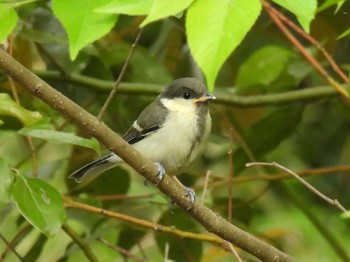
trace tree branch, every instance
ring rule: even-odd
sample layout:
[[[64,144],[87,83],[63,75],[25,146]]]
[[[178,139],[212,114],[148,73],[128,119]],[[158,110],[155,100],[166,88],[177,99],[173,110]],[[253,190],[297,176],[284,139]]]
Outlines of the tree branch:
[[[11,77],[17,82],[27,89],[34,95],[48,104],[53,108],[72,120],[79,126],[87,131],[110,150],[118,155],[141,175],[154,184],[157,184],[157,169],[152,162],[143,156],[102,122],[56,90],[28,70],[6,53],[4,49],[0,47],[0,67]],[[175,182],[172,177],[166,175],[157,187],[175,203],[205,227],[208,231],[217,235],[238,247],[264,261],[277,261],[281,262],[290,261],[295,261],[293,258],[270,245],[231,224],[197,201],[193,205],[185,195],[182,186]]]
[[[211,102],[226,105],[240,107],[250,107],[272,105],[291,103],[313,100],[339,96],[338,92],[332,88],[327,86],[322,86],[318,87],[314,87],[298,90],[288,91],[281,93],[274,94],[252,95],[247,96],[235,94],[234,88],[216,89],[215,92],[216,100]],[[113,81],[100,80],[95,78],[74,73],[69,76],[62,75],[57,71],[35,71],[36,75],[48,81],[56,81],[70,83],[81,86],[89,87],[102,92],[110,91],[114,85]],[[164,85],[139,83],[121,83],[118,88],[118,94],[140,94],[154,96],[158,95],[164,87]]]

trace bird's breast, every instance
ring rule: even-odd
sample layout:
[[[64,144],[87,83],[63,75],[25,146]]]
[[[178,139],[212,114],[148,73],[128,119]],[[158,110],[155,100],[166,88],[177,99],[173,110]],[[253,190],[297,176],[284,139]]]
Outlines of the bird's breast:
[[[154,162],[158,162],[163,165],[167,173],[170,173],[175,175],[182,171],[182,169],[188,166],[200,153],[202,151],[204,142],[206,141],[210,131],[211,125],[210,117],[208,117],[204,129],[198,124],[199,120],[197,114],[193,111],[184,112],[170,111],[164,122],[164,123],[158,131],[151,134],[144,139],[134,144],[135,148],[147,157]]]

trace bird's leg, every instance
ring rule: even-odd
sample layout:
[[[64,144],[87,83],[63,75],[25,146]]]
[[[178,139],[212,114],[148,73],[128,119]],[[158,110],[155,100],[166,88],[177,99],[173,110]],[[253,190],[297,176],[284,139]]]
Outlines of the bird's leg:
[[[189,198],[191,205],[189,208],[190,209],[193,205],[195,203],[196,197],[195,191],[193,189],[189,187],[184,186],[176,176],[173,176],[174,180],[180,185],[182,186],[185,192],[185,195]]]

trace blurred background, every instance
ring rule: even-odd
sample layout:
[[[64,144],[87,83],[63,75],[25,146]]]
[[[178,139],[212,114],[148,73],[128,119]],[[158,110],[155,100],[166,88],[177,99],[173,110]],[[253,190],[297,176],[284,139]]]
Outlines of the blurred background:
[[[277,169],[270,167],[244,167],[247,162],[276,162],[303,176],[307,182],[332,199],[337,199],[346,208],[350,206],[350,135],[350,103],[336,93],[285,37],[266,13],[262,12],[254,26],[221,68],[213,92],[219,98],[210,106],[213,122],[213,129],[205,152],[187,172],[178,178],[196,191],[197,199],[234,224],[268,242],[301,261],[350,261],[349,220],[341,217],[341,212],[315,195],[294,179]],[[17,8],[20,21],[8,43],[14,57],[58,90],[94,115],[98,115],[108,96],[126,60],[144,17],[120,15],[115,26],[107,35],[82,49],[74,61],[70,60],[66,32],[45,1],[37,1]],[[38,176],[47,181],[63,194],[82,202],[187,231],[206,233],[201,226],[177,207],[170,208],[169,200],[154,187],[149,185],[128,166],[121,166],[108,171],[90,184],[82,186],[65,178],[72,172],[100,155],[95,150],[63,143],[54,143],[40,139],[33,139]],[[161,20],[145,27],[116,95],[103,117],[103,121],[120,135],[125,132],[145,106],[149,104],[162,89],[175,78],[193,76],[204,80],[191,54],[186,38],[184,16]],[[233,261],[232,254],[214,245],[197,240],[185,239],[140,228],[132,224],[75,209],[67,209],[67,221],[85,240],[98,255],[101,261],[132,261],[96,239],[101,238],[149,261],[164,261],[164,251],[169,249],[168,258],[174,261]],[[9,204],[0,210],[0,232],[10,240],[19,235],[15,242],[25,261],[86,261],[83,252],[62,232],[53,238],[48,239],[30,226],[26,226],[25,232],[19,232],[27,223]],[[336,13],[334,5],[317,13],[311,25],[310,34],[334,59],[337,65],[348,75],[350,64],[350,37],[337,38],[350,27],[350,2],[346,1]],[[33,153],[25,138],[17,132],[22,126],[18,119],[4,115],[0,131],[0,156],[27,176],[33,174]],[[38,111],[55,130],[74,133],[85,138],[92,137],[17,85],[18,95],[21,105],[31,111]],[[299,36],[304,46],[335,79],[341,81],[317,49]],[[12,95],[9,80],[5,74],[0,74],[0,92]],[[0,241],[0,253],[6,254],[4,261],[20,261],[12,252],[5,252],[7,245]],[[243,261],[258,261],[242,251],[240,255]],[[297,22],[292,14],[280,9],[292,21]],[[109,151],[101,146],[101,153]]]

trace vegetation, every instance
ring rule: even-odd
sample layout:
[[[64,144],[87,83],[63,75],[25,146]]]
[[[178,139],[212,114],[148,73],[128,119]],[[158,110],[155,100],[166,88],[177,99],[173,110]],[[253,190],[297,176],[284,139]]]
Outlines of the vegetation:
[[[350,2],[342,0],[249,0],[182,0],[172,1],[150,0],[18,0],[0,1],[0,41],[4,41],[0,53],[0,147],[0,261],[258,261],[271,261],[276,257],[283,261],[350,261],[349,216],[349,135],[349,67]],[[179,185],[167,176],[158,186],[153,186],[155,170],[153,164],[133,150],[107,127],[120,134],[124,133],[144,107],[171,81],[182,76],[193,76],[203,80],[218,99],[211,105],[213,131],[203,156],[178,179],[194,189],[197,196],[196,204],[191,206]],[[109,150],[116,152],[129,164],[115,167],[87,185],[66,179],[70,173]]]

